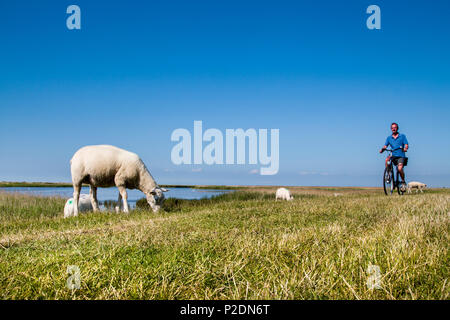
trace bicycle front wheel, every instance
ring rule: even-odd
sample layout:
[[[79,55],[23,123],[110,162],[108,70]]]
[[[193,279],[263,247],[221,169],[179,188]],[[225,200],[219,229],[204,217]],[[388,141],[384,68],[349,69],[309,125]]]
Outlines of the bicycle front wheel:
[[[384,174],[383,177],[383,185],[384,191],[386,195],[392,195],[394,190],[394,176],[392,170],[389,168],[385,168]]]

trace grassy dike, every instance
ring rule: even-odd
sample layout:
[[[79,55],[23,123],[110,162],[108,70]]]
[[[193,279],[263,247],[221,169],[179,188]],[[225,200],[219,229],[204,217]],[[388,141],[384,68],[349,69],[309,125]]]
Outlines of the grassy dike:
[[[168,200],[166,210],[155,214],[144,207],[133,211],[129,215],[104,212],[83,214],[77,218],[63,219],[62,212],[65,200],[60,198],[44,198],[0,192],[0,299],[449,299],[449,260],[450,192],[443,190],[411,195],[386,197],[377,189],[295,188],[293,202],[275,202],[273,188],[251,188],[205,200]],[[81,273],[81,288],[73,291],[66,288],[67,268],[70,264],[78,266]],[[380,289],[367,289],[369,264],[380,266]]]

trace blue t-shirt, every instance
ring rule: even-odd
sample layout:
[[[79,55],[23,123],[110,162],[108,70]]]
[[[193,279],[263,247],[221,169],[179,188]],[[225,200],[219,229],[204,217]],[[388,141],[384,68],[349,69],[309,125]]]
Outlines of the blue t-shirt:
[[[394,150],[392,154],[395,157],[406,157],[405,152],[402,151],[402,150],[406,144],[409,144],[407,139],[405,135],[403,134],[399,134],[395,140],[392,136],[393,135],[389,135],[386,140],[385,145],[385,146],[389,146]],[[397,149],[397,148],[401,148],[402,149]]]

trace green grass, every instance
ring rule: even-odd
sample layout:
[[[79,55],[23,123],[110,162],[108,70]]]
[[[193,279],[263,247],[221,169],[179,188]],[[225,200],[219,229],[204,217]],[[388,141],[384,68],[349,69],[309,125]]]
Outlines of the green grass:
[[[401,196],[385,197],[380,190],[310,189],[295,189],[295,199],[291,202],[275,202],[273,191],[238,191],[210,199],[194,200],[168,199],[165,210],[156,214],[144,208],[132,211],[129,215],[106,212],[81,214],[78,218],[63,219],[64,198],[42,198],[0,192],[0,299],[449,299],[449,260],[450,192],[444,190]],[[66,288],[68,265],[77,265],[81,272],[81,289],[72,291]],[[369,264],[380,266],[381,274],[381,289],[367,288],[367,269]],[[343,193],[338,196],[332,195],[336,190]]]

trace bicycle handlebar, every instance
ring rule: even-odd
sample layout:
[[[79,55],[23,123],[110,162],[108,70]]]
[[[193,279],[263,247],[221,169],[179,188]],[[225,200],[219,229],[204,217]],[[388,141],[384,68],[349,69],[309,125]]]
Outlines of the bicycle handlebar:
[[[403,148],[399,147],[400,148],[392,149],[386,149],[388,148],[384,149],[383,148],[383,152],[388,151],[388,152],[392,152],[397,150],[401,150],[405,152],[406,152]]]

